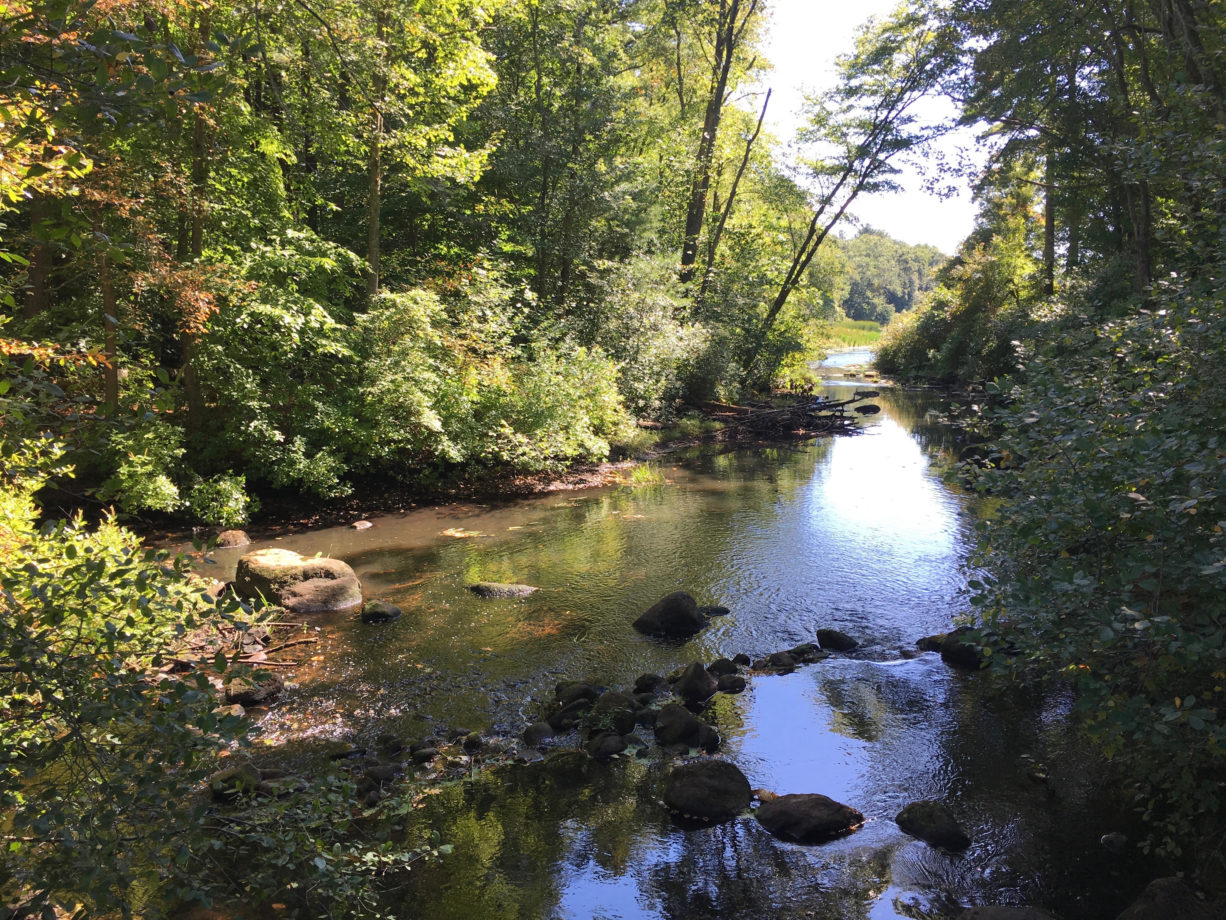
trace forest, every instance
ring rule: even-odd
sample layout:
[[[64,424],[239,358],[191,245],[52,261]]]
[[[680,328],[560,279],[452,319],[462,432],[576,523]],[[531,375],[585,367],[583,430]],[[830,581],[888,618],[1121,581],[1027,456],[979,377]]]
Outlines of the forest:
[[[368,908],[363,879],[439,853],[338,835],[343,797],[320,793],[297,819],[219,826],[186,791],[210,774],[246,728],[215,711],[205,675],[165,684],[148,679],[187,631],[218,618],[241,626],[255,614],[237,602],[202,600],[183,563],[149,553],[123,523],[173,520],[210,531],[247,524],[270,497],[313,503],[393,483],[426,493],[443,482],[629,456],[644,434],[635,421],[667,422],[708,401],[732,402],[803,384],[841,321],[888,323],[876,357],[881,373],[968,391],[958,477],[983,500],[967,615],[1002,680],[1044,673],[1074,689],[1075,710],[1150,823],[1148,847],[1213,885],[1226,876],[1222,778],[1226,735],[1219,713],[1226,681],[1225,392],[1216,371],[1226,360],[1226,9],[1207,0],[1108,0],[1095,6],[1013,0],[909,0],[864,28],[839,62],[837,84],[807,100],[799,149],[770,134],[769,0],[49,0],[0,3],[0,767],[6,848],[0,894],[19,916],[161,916],[183,901],[235,898],[230,876],[206,872],[210,848],[276,847],[287,857],[239,888],[278,890],[297,871],[308,916],[326,889],[337,917]],[[975,129],[989,158],[975,180],[977,225],[951,258],[846,220],[859,196],[894,189],[899,166],[957,127]],[[950,122],[921,118],[929,97],[957,106]]]

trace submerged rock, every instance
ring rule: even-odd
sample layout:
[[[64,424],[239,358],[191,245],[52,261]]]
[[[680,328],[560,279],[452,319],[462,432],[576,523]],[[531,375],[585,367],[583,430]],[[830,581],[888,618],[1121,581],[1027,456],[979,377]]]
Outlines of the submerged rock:
[[[244,674],[231,677],[225,684],[225,700],[227,704],[246,707],[267,705],[274,702],[285,690],[284,680],[272,672],[260,672],[253,674]]]
[[[349,609],[362,603],[361,586],[352,568],[340,560],[322,557],[307,558],[293,551],[280,548],[268,548],[244,555],[238,561],[234,586],[240,596],[250,599],[261,598],[299,613]]]
[[[905,806],[894,819],[903,831],[930,844],[954,851],[964,850],[971,844],[970,838],[960,826],[950,810],[944,804],[934,801],[919,801]]]
[[[364,604],[361,614],[362,623],[375,624],[388,622],[398,619],[402,614],[401,608],[393,604],[379,600],[370,600]]]
[[[847,634],[835,629],[818,629],[816,635],[821,648],[842,652],[851,651],[859,646],[859,642]]]
[[[664,597],[645,612],[633,623],[634,628],[646,634],[666,637],[687,638],[696,634],[706,625],[706,620],[692,596],[686,592],[678,591]]]
[[[468,586],[470,591],[480,597],[488,599],[515,598],[521,598],[529,596],[537,591],[536,587],[523,584],[487,582],[479,582]]]
[[[736,766],[728,762],[711,760],[686,764],[673,768],[666,781],[664,791],[664,805],[680,816],[710,823],[729,821],[742,813],[750,806],[751,790],[748,780]]]
[[[855,809],[819,794],[790,794],[776,797],[763,803],[756,812],[757,821],[773,835],[786,841],[807,844],[819,843],[848,832],[864,823],[864,815]]]
[[[714,728],[694,715],[682,706],[675,703],[669,703],[662,707],[657,714],[654,725],[656,739],[659,744],[666,747],[677,746],[714,752],[720,744],[720,738]]]
[[[705,605],[698,608],[700,612],[703,616],[708,618],[726,616],[730,614],[730,609],[726,607],[718,605]]]
[[[1213,904],[1200,899],[1192,888],[1182,879],[1175,877],[1166,877],[1152,881],[1137,900],[1117,916],[1117,920],[1202,920],[1219,920],[1226,915],[1221,910],[1226,904],[1220,902]]]
[[[701,663],[696,662],[687,667],[674,686],[674,692],[687,703],[700,703],[708,699],[715,694],[718,684]]]

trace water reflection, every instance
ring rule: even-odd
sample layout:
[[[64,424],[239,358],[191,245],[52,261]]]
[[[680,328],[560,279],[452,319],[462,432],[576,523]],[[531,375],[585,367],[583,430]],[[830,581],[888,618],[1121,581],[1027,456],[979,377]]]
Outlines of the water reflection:
[[[930,461],[939,403],[930,395],[887,391],[864,434],[797,447],[701,454],[666,469],[669,485],[644,489],[614,488],[485,508],[461,506],[381,518],[366,532],[330,531],[287,537],[277,545],[341,556],[358,570],[367,593],[403,605],[405,617],[384,627],[363,627],[348,615],[320,619],[319,663],[298,675],[299,687],[263,724],[282,756],[310,759],[328,737],[365,742],[388,730],[413,740],[460,726],[515,737],[556,679],[579,677],[624,687],[642,672],[667,673],[679,664],[745,652],[755,656],[813,639],[817,627],[838,627],[861,641],[858,651],[778,677],[758,676],[744,695],[718,698],[711,714],[727,742],[720,755],[740,765],[755,786],[783,793],[820,792],[859,808],[871,821],[848,837],[815,848],[784,844],[767,835],[752,818],[693,832],[673,826],[658,803],[666,759],[622,760],[606,766],[572,754],[555,763],[504,769],[431,797],[423,814],[455,848],[455,855],[423,872],[405,900],[405,915],[436,918],[871,918],[944,916],[958,903],[1040,901],[1086,919],[1115,916],[1120,900],[1095,891],[1099,878],[1127,870],[1095,846],[1110,812],[1064,736],[1059,702],[990,695],[976,678],[948,670],[935,656],[907,659],[916,637],[947,628],[962,600],[967,532],[963,497],[943,482]],[[680,587],[733,610],[685,645],[642,638],[629,625],[655,599]],[[950,803],[976,841],[966,854],[950,855],[903,836],[891,819],[906,801],[937,797]],[[524,600],[480,601],[465,586],[476,580],[527,582],[541,589]],[[1054,779],[1041,783],[1029,758],[1039,758]],[[215,557],[222,573],[238,555]]]

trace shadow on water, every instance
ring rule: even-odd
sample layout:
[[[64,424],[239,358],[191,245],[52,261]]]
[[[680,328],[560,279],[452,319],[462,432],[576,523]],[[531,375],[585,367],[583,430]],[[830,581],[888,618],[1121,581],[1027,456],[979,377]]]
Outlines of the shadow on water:
[[[756,656],[811,640],[819,627],[835,627],[860,639],[861,649],[781,676],[756,676],[742,696],[717,697],[709,713],[726,741],[719,755],[739,765],[754,787],[785,793],[820,792],[861,809],[870,821],[854,834],[815,848],[781,843],[749,817],[715,827],[687,831],[671,824],[658,799],[669,761],[661,754],[599,764],[578,753],[497,769],[429,796],[419,815],[455,847],[453,855],[419,873],[404,901],[405,914],[425,918],[872,918],[953,916],[959,903],[1042,903],[1086,920],[1111,917],[1146,880],[1096,842],[1121,824],[1089,761],[1067,734],[1064,701],[993,690],[983,678],[951,671],[935,655],[913,656],[915,638],[946,629],[961,607],[969,526],[965,499],[932,469],[931,451],[941,448],[940,403],[931,395],[886,391],[864,434],[797,447],[701,454],[666,470],[668,484],[550,496],[492,509],[467,506],[381,518],[370,531],[324,531],[285,538],[276,545],[342,557],[358,571],[367,594],[401,604],[406,615],[392,624],[365,627],[349,614],[322,618],[314,662],[296,673],[297,688],[261,724],[265,742],[300,767],[318,759],[326,741],[368,742],[384,731],[413,741],[460,726],[515,740],[560,678],[582,678],[625,688],[638,675],[743,652]],[[634,617],[662,595],[681,588],[732,610],[684,646],[653,641],[632,631]],[[949,802],[975,840],[966,854],[947,854],[903,835],[891,819],[904,804],[923,797]],[[530,583],[541,589],[525,600],[479,600],[466,587],[477,580]],[[217,570],[225,576],[238,553],[218,553]]]

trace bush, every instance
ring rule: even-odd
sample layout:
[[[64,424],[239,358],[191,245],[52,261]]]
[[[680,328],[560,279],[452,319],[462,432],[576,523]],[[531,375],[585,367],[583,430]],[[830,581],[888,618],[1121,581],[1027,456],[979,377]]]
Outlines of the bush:
[[[195,518],[204,523],[224,527],[236,527],[246,524],[259,507],[259,502],[247,495],[245,476],[227,473],[197,482],[189,492],[188,503]]]
[[[974,473],[978,487],[998,501],[998,513],[980,523],[977,566],[993,574],[975,586],[977,614],[1000,645],[1013,645],[1023,654],[999,662],[1013,671],[1065,676],[1077,689],[1077,711],[1122,771],[1133,780],[1139,803],[1156,830],[1153,845],[1171,854],[1183,850],[1220,861],[1225,843],[1221,778],[1226,774],[1226,725],[1220,715],[1226,700],[1226,507],[1226,392],[1208,370],[1226,362],[1226,300],[1220,292],[1177,281],[1157,293],[1163,308],[1098,327],[1056,328],[1023,377],[1002,389],[1004,406],[994,414],[996,465]]]

